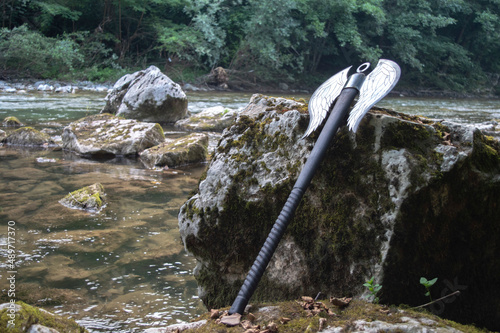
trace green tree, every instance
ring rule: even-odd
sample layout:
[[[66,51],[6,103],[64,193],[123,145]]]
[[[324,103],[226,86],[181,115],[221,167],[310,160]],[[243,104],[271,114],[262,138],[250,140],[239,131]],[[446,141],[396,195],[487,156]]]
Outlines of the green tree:
[[[30,31],[26,25],[10,30],[6,28],[0,29],[0,63],[4,70],[9,69],[27,73],[31,75],[46,78],[57,77],[62,73],[72,72],[74,68],[82,63],[83,57],[79,52],[78,45],[68,38],[55,39],[55,38],[46,37],[35,31]]]

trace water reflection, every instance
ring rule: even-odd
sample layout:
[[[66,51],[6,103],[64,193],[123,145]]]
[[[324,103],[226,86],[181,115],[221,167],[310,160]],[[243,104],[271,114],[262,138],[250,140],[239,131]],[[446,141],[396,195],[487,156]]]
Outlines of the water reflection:
[[[188,169],[154,171],[145,169],[138,161],[127,160],[104,163],[82,159],[55,151],[41,151],[1,147],[0,152],[0,219],[5,222],[12,220],[16,222],[18,282],[20,298],[61,314],[70,315],[92,330],[134,331],[152,325],[165,325],[188,319],[205,310],[196,295],[196,284],[192,276],[195,263],[193,258],[186,255],[178,235],[177,216],[179,208],[195,187],[205,165],[193,166]],[[105,187],[107,206],[100,214],[91,214],[62,207],[58,201],[69,192],[98,181]],[[6,288],[6,280],[2,275],[1,288]],[[2,274],[7,270],[3,261],[0,265]],[[6,247],[1,247],[2,257],[6,258]],[[38,163],[41,157],[50,162]]]
[[[121,158],[105,161],[93,161],[60,151],[0,148],[0,227],[5,229],[7,221],[16,221],[18,284],[20,298],[55,312],[73,317],[91,331],[131,332],[154,326],[162,326],[189,319],[205,310],[197,297],[196,283],[191,273],[195,265],[194,259],[185,253],[178,234],[177,215],[180,207],[195,188],[205,165],[192,166],[184,169],[155,171],[146,169],[135,159]],[[96,114],[102,107],[104,94],[49,94],[38,93],[22,95],[0,94],[0,118],[14,115],[27,125],[55,130],[54,135],[60,135],[65,124],[89,114]],[[500,118],[500,105],[498,100],[448,100],[404,98],[386,98],[378,105],[411,114],[420,114],[431,118],[446,119],[464,123],[484,122]],[[100,214],[90,214],[62,207],[58,202],[67,193],[99,181],[106,190],[107,207]],[[252,94],[231,93],[195,92],[188,94],[190,111],[195,113],[209,107],[220,105],[230,109],[243,109],[247,104]],[[3,230],[0,235],[0,255],[6,259],[6,238]],[[0,262],[0,288],[5,289],[5,262]],[[309,99],[309,95],[283,94],[288,97]],[[165,128],[169,136],[180,135],[172,128]]]

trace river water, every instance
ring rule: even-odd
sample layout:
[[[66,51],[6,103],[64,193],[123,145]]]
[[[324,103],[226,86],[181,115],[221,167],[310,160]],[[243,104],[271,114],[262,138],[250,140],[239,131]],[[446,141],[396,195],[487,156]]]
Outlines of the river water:
[[[12,270],[7,259],[8,227],[13,225],[16,255],[16,298],[41,306],[47,310],[73,318],[92,332],[137,332],[149,327],[159,327],[188,320],[206,311],[197,296],[197,286],[192,274],[196,261],[185,252],[178,233],[177,216],[179,208],[196,188],[198,180],[206,165],[195,165],[183,168],[157,171],[146,169],[138,160],[121,158],[110,161],[96,161],[80,158],[64,151],[4,147],[0,149],[0,287],[2,291],[2,302],[9,301],[7,294],[7,271]],[[104,104],[104,94],[92,93],[66,94],[41,93],[25,94],[0,94],[0,121],[7,116],[16,116],[26,125],[47,130],[55,136],[60,135],[64,126],[76,119],[99,112]],[[378,105],[402,112],[464,123],[481,123],[500,118],[500,102],[496,100],[452,100],[407,98],[386,98]],[[99,181],[105,187],[107,207],[96,215],[66,208],[58,203],[67,193]],[[198,112],[209,107],[221,105],[229,109],[241,109],[248,103],[251,94],[235,93],[193,92],[188,94],[190,112]],[[164,127],[167,136],[180,136],[173,128]]]

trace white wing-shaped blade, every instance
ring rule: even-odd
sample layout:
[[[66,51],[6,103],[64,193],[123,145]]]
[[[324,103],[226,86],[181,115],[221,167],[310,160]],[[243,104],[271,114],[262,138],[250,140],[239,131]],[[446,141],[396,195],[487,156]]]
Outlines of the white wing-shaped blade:
[[[380,59],[376,67],[367,77],[361,88],[358,100],[357,102],[351,111],[348,120],[348,126],[351,131],[356,132],[360,122],[364,115],[379,101],[390,92],[399,80],[401,73],[400,67],[395,62],[384,59]]]
[[[347,74],[352,66],[351,66],[336,74],[321,85],[312,95],[309,102],[308,107],[310,118],[309,125],[303,137],[306,137],[316,130],[316,129],[322,122],[325,118],[331,106],[335,100],[340,94],[348,78]]]

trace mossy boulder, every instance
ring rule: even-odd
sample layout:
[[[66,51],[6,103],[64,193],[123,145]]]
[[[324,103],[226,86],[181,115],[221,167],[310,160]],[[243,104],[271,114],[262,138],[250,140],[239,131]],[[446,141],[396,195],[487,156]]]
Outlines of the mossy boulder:
[[[105,204],[105,194],[103,186],[98,183],[94,184],[72,192],[58,202],[69,208],[79,209],[91,212],[97,212],[104,208]]]
[[[175,124],[175,126],[183,130],[194,131],[208,131],[221,132],[235,120],[238,114],[237,110],[232,110],[226,109],[221,106],[215,106],[193,115],[188,118],[179,120]]]
[[[3,120],[2,125],[6,127],[20,127],[24,126],[18,118],[14,116],[8,116]]]
[[[49,312],[43,309],[28,305],[20,301],[13,303],[5,303],[0,305],[0,327],[2,328],[2,332],[17,333],[26,332],[77,333],[83,333],[88,332],[86,329],[80,326],[72,319],[68,319],[58,315]],[[11,315],[15,316],[13,323]]]
[[[140,153],[140,158],[146,166],[150,168],[159,167],[167,167],[171,168],[183,165],[202,162],[206,161],[207,155],[207,151],[209,139],[207,135],[198,133],[194,133],[184,137],[170,141],[165,142],[159,145],[147,149]]]
[[[100,114],[86,117],[72,123],[65,127],[62,135],[63,149],[71,151],[86,157],[97,157],[109,155],[134,156],[145,149],[162,143],[165,139],[164,133],[162,127],[156,123],[141,122],[130,119],[125,119],[109,114]]]
[[[22,127],[10,133],[5,137],[1,141],[2,143],[10,145],[22,146],[33,147],[39,147],[43,146],[47,147],[52,146],[56,146],[54,140],[47,134],[39,131],[31,127]]]
[[[500,236],[498,220],[500,213],[500,156],[500,145],[495,139],[485,136],[474,127],[410,116],[383,109],[372,109],[363,120],[357,133],[352,133],[343,128],[338,132],[324,160],[299,206],[291,223],[254,295],[254,300],[293,299],[305,294],[315,295],[320,291],[328,295],[356,296],[364,293],[363,283],[372,277],[383,286],[381,299],[389,304],[403,303],[418,305],[426,302],[425,291],[419,283],[420,277],[440,278],[433,291],[438,294],[460,290],[462,295],[442,307],[442,315],[462,321],[498,329],[500,292],[493,288],[500,273]],[[205,176],[200,182],[197,193],[182,206],[179,215],[180,232],[186,248],[199,260],[195,275],[199,285],[201,298],[209,308],[226,306],[232,303],[248,271],[284,204],[316,140],[317,133],[306,139],[301,138],[308,124],[307,105],[300,102],[257,96],[233,124],[224,131]]]
[[[118,80],[105,98],[106,104],[100,113],[109,113],[124,117],[128,119],[135,119],[143,121],[165,123],[173,123],[187,116],[187,108],[188,102],[187,97],[180,86],[165,75],[155,66],[150,66],[149,68],[136,72],[132,74],[128,74]]]

